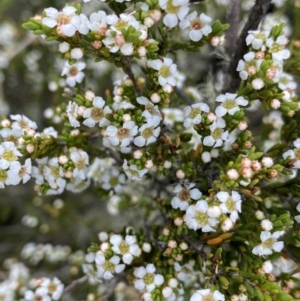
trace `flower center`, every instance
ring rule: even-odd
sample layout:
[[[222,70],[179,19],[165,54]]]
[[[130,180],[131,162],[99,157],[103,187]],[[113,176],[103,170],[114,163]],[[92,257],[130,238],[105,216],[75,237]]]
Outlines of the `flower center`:
[[[143,278],[146,285],[149,285],[153,283],[154,281],[154,275],[152,274],[147,273],[144,278]]]
[[[48,286],[48,290],[50,294],[53,294],[57,289],[57,285],[55,283],[51,282]]]
[[[261,32],[256,34],[253,36],[257,39],[262,40],[264,41],[266,38],[265,33]]]
[[[0,170],[0,182],[4,182],[7,178],[7,172],[4,170]]]
[[[40,295],[35,295],[34,297],[34,301],[42,301],[43,299],[44,298]]]
[[[123,139],[129,136],[130,133],[128,129],[122,128],[120,128],[117,133],[117,137],[120,139]]]
[[[298,149],[294,149],[294,154],[296,159],[299,160],[300,160],[300,149],[296,148]]]
[[[202,28],[202,24],[200,20],[201,19],[196,18],[198,19],[195,19],[191,22],[190,27],[195,30],[200,30]]]
[[[201,110],[198,108],[192,108],[192,109],[189,115],[190,118],[193,119],[196,117],[201,114]]]
[[[13,151],[11,150],[5,150],[2,156],[4,159],[10,162],[15,161],[19,158],[18,157],[14,155]]]
[[[190,198],[190,191],[186,189],[182,189],[182,190],[179,194],[179,198],[183,201],[188,201]]]
[[[125,254],[129,253],[129,245],[124,241],[120,243],[119,247],[121,254]]]
[[[114,272],[114,269],[115,267],[113,263],[109,261],[107,261],[103,264],[103,268],[107,271]]]
[[[92,108],[91,112],[91,116],[94,120],[98,121],[104,116],[103,111],[103,109],[95,108],[96,107]]]
[[[146,139],[150,138],[153,134],[153,129],[151,128],[147,128],[142,132],[142,136]]]
[[[234,211],[236,209],[234,200],[233,200],[230,196],[226,202],[226,206],[230,212]]]
[[[19,172],[19,176],[23,177],[26,173],[27,169],[27,167],[26,166],[22,166]]]
[[[227,109],[228,110],[232,109],[232,108],[236,107],[236,103],[235,100],[227,100],[223,102],[223,107]]]
[[[270,238],[266,240],[262,243],[263,247],[267,249],[271,249],[274,243],[274,238],[270,237],[272,238]]]
[[[223,132],[223,129],[219,128],[217,128],[211,133],[211,137],[212,136],[214,140],[216,140],[220,139],[221,136]]]
[[[195,217],[196,221],[201,225],[206,225],[208,222],[208,216],[204,213],[200,212],[196,212]]]
[[[216,299],[210,294],[210,295],[205,296],[201,299],[204,301],[216,301]]]
[[[70,76],[74,77],[78,74],[78,70],[76,66],[74,66],[70,68],[68,74]]]
[[[177,14],[180,8],[180,6],[174,6],[172,2],[173,2],[173,0],[169,0],[166,7],[165,11],[168,13],[173,14]]]
[[[286,77],[281,77],[279,80],[279,82],[285,85],[286,85],[290,82],[288,78]]]
[[[52,167],[51,170],[51,175],[56,179],[60,177],[60,172],[59,167]]]
[[[114,27],[118,30],[120,31],[124,28],[128,27],[128,22],[121,20],[120,19]]]
[[[119,184],[119,180],[118,177],[111,177],[109,181],[109,184],[113,187],[118,185]]]
[[[162,77],[166,78],[170,76],[170,72],[169,67],[168,67],[164,65],[160,68],[159,73]]]
[[[282,50],[282,46],[276,43],[274,43],[271,48],[270,50],[269,48],[269,52],[273,53],[274,52],[278,52]]]
[[[80,158],[76,163],[76,167],[79,169],[84,169],[85,167],[85,159],[84,158]]]
[[[65,15],[61,13],[60,13],[57,19],[57,21],[59,26],[67,24],[69,24],[71,20],[71,17]]]

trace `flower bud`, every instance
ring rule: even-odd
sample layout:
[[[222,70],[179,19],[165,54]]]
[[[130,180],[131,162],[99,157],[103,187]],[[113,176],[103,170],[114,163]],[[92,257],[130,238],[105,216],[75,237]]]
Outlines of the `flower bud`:
[[[161,98],[159,94],[158,93],[154,93],[150,96],[150,100],[154,103],[159,103],[161,100]]]
[[[259,78],[254,79],[251,83],[251,84],[254,90],[258,90],[262,89],[265,85],[263,80]]]
[[[146,253],[150,253],[152,248],[150,244],[146,242],[144,242],[142,246],[142,250]]]
[[[181,170],[177,170],[176,173],[176,177],[179,179],[184,179],[185,178],[185,174],[184,171],[180,169]]]

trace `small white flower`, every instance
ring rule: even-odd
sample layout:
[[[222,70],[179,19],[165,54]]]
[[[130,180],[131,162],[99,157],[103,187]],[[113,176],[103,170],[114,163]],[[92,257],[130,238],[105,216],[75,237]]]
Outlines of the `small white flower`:
[[[272,272],[273,268],[273,266],[272,262],[268,260],[269,261],[266,261],[264,262],[262,267],[265,273],[269,273],[268,274]]]
[[[67,113],[68,118],[70,123],[72,127],[79,127],[80,125],[79,120],[78,122],[77,118],[79,115],[78,113],[79,107],[77,103],[69,101],[69,103],[66,111]]]
[[[259,69],[262,61],[260,58],[260,60],[255,58],[255,52],[250,52],[244,55],[244,60],[240,60],[239,62],[236,70],[239,71],[240,78],[243,80],[247,80],[248,76],[254,75]]]
[[[16,115],[10,115],[10,117],[13,121],[14,120],[16,121],[12,123],[12,129],[18,130],[22,130],[23,133],[30,129],[37,129],[37,124],[25,116],[23,115],[18,114]]]
[[[124,159],[123,168],[124,172],[125,172],[129,179],[134,180],[140,181],[144,175],[148,172],[148,169],[143,169],[139,170],[136,165],[132,165],[128,166],[127,161],[128,160]]]
[[[53,300],[59,300],[63,292],[64,286],[59,279],[55,277],[53,280],[52,280],[48,278],[43,278],[42,280],[41,287],[45,288],[47,289],[47,293],[50,295]]]
[[[213,31],[210,25],[210,24],[212,20],[210,17],[203,13],[202,12],[198,18],[197,16],[197,12],[195,11],[188,15],[181,21],[179,25],[181,29],[186,29],[184,28],[190,27],[190,29],[189,36],[192,41],[197,42],[201,40],[204,34],[205,37],[206,36]]]
[[[219,147],[223,145],[224,141],[226,141],[227,140],[229,135],[228,131],[224,131],[224,129],[226,126],[226,124],[223,118],[217,118],[217,119],[211,126],[210,124],[211,135],[205,137],[203,141],[203,144],[207,146]]]
[[[112,189],[117,193],[121,193],[123,190],[123,185],[125,184],[126,180],[125,175],[120,173],[119,169],[115,168],[110,169],[106,170],[101,179],[99,182],[102,181],[101,186],[103,189],[108,190]]]
[[[137,134],[138,130],[138,128],[133,121],[127,121],[129,122],[124,122],[123,126],[120,128],[114,127],[116,126],[109,125],[106,130],[108,137],[107,137],[111,144],[115,146],[120,145],[120,147],[127,147],[133,139],[133,137]]]
[[[20,170],[21,166],[20,162],[16,161],[10,163],[8,171],[7,168],[2,168],[1,163],[1,159],[0,162],[0,188],[4,188],[6,184],[7,185],[18,185],[20,181],[18,174]]]
[[[216,196],[219,201],[221,202],[220,207],[223,213],[228,214],[226,213],[230,213],[230,219],[235,223],[238,218],[238,213],[241,212],[241,204],[242,202],[240,194],[238,192],[234,191],[231,192],[230,196],[228,192],[220,191],[222,192],[218,192]]]
[[[234,115],[235,112],[239,111],[239,106],[245,106],[249,103],[248,102],[243,96],[237,97],[237,94],[225,93],[227,94],[222,94],[218,96],[217,95],[216,102],[221,102],[222,104],[216,108],[215,112],[217,116],[217,117],[221,117],[225,115],[227,113],[230,115]]]
[[[153,105],[153,103],[147,98],[143,96],[141,96],[136,99],[138,103],[145,106],[145,109],[142,114],[146,119],[147,123],[150,124],[155,127],[159,125],[162,119],[161,114],[157,106]]]
[[[217,290],[216,290],[213,292],[210,291],[210,289],[203,289],[201,290],[197,290],[192,296],[190,300],[191,301],[212,301],[225,301],[225,296]]]
[[[38,300],[41,301],[50,301],[52,300],[50,296],[47,293],[47,289],[43,287],[38,287],[34,292],[31,290],[26,290],[24,296],[26,301]]]
[[[32,167],[31,160],[29,157],[27,160],[26,158],[25,164],[21,166],[19,171],[18,174],[18,175],[20,179],[23,183],[24,184],[28,182],[30,180],[31,176]]]
[[[278,242],[277,239],[283,234],[279,231],[277,231],[272,234],[268,231],[262,231],[260,235],[260,240],[261,238],[262,243],[257,246],[253,248],[252,253],[259,256],[269,255],[272,254],[272,251],[280,252],[284,246],[284,243],[281,241]]]
[[[156,269],[154,265],[152,264],[147,264],[147,266],[145,267],[141,267],[135,268],[134,273],[134,277],[138,278],[134,283],[135,288],[141,291],[145,289],[146,288],[148,292],[150,292],[154,290],[156,286],[161,286],[164,282],[164,278],[162,275],[158,274],[155,273]]]
[[[274,163],[273,159],[270,157],[263,157],[261,162],[263,166],[264,166],[268,168],[272,167]]]
[[[186,214],[184,217],[184,220],[187,225],[187,227],[196,231],[196,230],[200,229],[204,232],[212,232],[216,231],[213,227],[217,225],[218,221],[218,219],[209,217],[207,212],[209,208],[209,207],[206,201],[202,200],[196,203],[196,205],[192,205],[187,209]]]
[[[124,270],[125,266],[124,264],[119,264],[120,260],[119,256],[114,256],[112,257],[108,260],[106,260],[105,255],[100,251],[99,250],[96,254],[95,260],[96,264],[97,272],[98,277],[103,278],[107,280],[111,279],[114,277],[113,273],[120,273]]]
[[[159,0],[159,4],[162,9],[165,10],[166,14],[163,19],[163,21],[164,25],[170,28],[174,28],[178,23],[178,19],[181,20],[188,14],[189,10],[189,1],[187,0]]]
[[[202,117],[202,112],[206,112],[207,114],[209,111],[209,106],[205,103],[197,103],[190,106],[185,107],[183,111],[184,115],[184,126],[187,127],[188,127],[192,125],[201,123]]]
[[[141,251],[139,247],[136,243],[136,237],[131,235],[126,235],[125,239],[125,241],[121,235],[112,235],[110,238],[110,242],[113,246],[112,249],[116,254],[120,254],[122,255],[122,259],[125,264],[130,265],[134,257],[140,256],[141,252]]]
[[[75,83],[81,83],[85,75],[82,71],[86,66],[87,65],[83,62],[77,62],[72,65],[71,65],[67,62],[66,62],[61,74],[63,77],[63,75],[67,75],[66,83],[70,86],[73,87],[77,84]]]
[[[100,97],[96,96],[93,100],[93,106],[92,108],[88,108],[84,111],[83,118],[87,118],[86,119],[83,123],[85,125],[90,127],[94,127],[96,123],[101,127],[106,126],[110,124],[109,120],[105,118],[105,115],[108,114],[112,113],[112,110],[107,106],[105,106],[105,102],[102,97]]]
[[[283,35],[280,35],[276,40],[275,42],[273,38],[268,38],[266,42],[266,46],[269,48],[268,50],[272,55],[273,60],[282,61],[289,58],[290,56],[290,52],[287,48],[286,50],[285,47],[288,42],[287,38]]]
[[[195,200],[199,200],[201,198],[202,194],[197,188],[192,188],[196,185],[194,183],[190,183],[190,184],[183,186],[179,184],[176,185],[173,191],[176,195],[176,196],[172,198],[171,202],[171,206],[175,209],[179,209],[183,211],[185,211],[188,209],[191,199]]]
[[[268,36],[269,36],[269,32],[256,30],[258,31],[249,31],[249,33],[247,37],[246,38],[246,43],[249,47],[250,44],[255,50],[259,50],[262,49],[263,51],[263,47],[266,41]]]
[[[73,162],[75,166],[75,168],[73,171],[73,177],[77,178],[77,177],[81,179],[81,180],[85,180],[87,175],[87,165],[89,165],[89,158],[88,154],[84,151],[79,150],[77,151],[73,151],[70,153],[70,157]]]
[[[275,76],[273,79],[274,82],[278,83],[278,87],[282,90],[295,90],[297,86],[297,85],[292,76],[284,72],[276,72]]]
[[[184,121],[184,117],[183,112],[181,109],[173,108],[163,108],[162,111],[164,115],[164,121],[163,119],[164,124],[165,124],[169,126],[173,126],[175,122],[180,122]]]
[[[146,145],[148,145],[155,142],[157,139],[160,133],[160,127],[156,127],[156,128],[150,124],[150,125],[146,123],[139,128],[140,136],[135,137],[134,140],[134,144],[138,146],[138,147],[142,147]]]
[[[18,161],[18,160],[20,156],[21,158],[22,154],[16,147],[14,142],[6,141],[7,142],[2,142],[0,145],[0,168],[3,169],[9,168],[10,164],[13,162]]]
[[[176,78],[177,65],[172,63],[174,62],[172,60],[168,58],[164,58],[163,61],[159,59],[149,61],[150,66],[154,69],[158,71],[158,78],[159,84],[163,87],[168,84],[172,85],[170,86],[175,86],[177,82],[175,76]]]

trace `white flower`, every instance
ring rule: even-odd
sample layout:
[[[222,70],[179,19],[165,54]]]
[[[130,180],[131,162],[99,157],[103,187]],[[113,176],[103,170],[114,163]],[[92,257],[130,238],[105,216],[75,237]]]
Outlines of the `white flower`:
[[[51,28],[53,28],[56,26],[60,26],[63,34],[69,37],[73,36],[76,32],[76,28],[71,24],[72,17],[76,15],[76,13],[77,9],[75,7],[71,6],[65,6],[61,12],[60,12],[56,9],[51,7],[44,10],[47,16],[43,18],[42,21],[43,24]]]
[[[55,277],[53,280],[52,280],[48,278],[44,278],[41,280],[43,280],[40,286],[47,289],[47,293],[50,295],[53,300],[59,300],[63,292],[64,286],[59,279]]]
[[[121,199],[119,195],[113,195],[113,196],[109,198],[107,205],[107,209],[108,213],[114,216],[118,215],[119,213],[119,204],[121,201]]]
[[[226,213],[230,213],[230,219],[235,223],[238,218],[238,212],[241,212],[241,204],[242,202],[240,194],[238,192],[234,191],[231,192],[230,196],[228,192],[220,191],[222,192],[218,192],[216,196],[219,201],[221,202],[220,206],[219,206],[223,213],[228,214]]]
[[[249,33],[247,37],[246,38],[246,43],[249,47],[250,43],[252,47],[256,50],[260,50],[260,49],[264,50],[263,48],[265,42],[266,42],[268,35],[269,37],[269,32],[256,30],[257,31],[251,31],[247,32]]]
[[[7,185],[18,185],[20,181],[18,174],[21,167],[21,166],[20,162],[16,161],[10,163],[8,171],[7,168],[2,168],[1,165],[1,159],[0,162],[0,188],[4,188],[6,184]]]
[[[124,264],[119,264],[120,260],[119,256],[114,256],[112,257],[108,260],[106,260],[105,255],[100,251],[99,250],[96,254],[95,260],[96,264],[97,272],[98,277],[103,278],[107,280],[111,279],[115,276],[112,275],[115,273],[120,273],[124,270],[125,266]]]
[[[225,93],[227,94],[222,94],[218,96],[217,95],[216,102],[221,102],[222,104],[216,108],[215,112],[217,116],[217,117],[221,117],[225,115],[227,113],[230,115],[234,115],[235,112],[239,111],[239,106],[245,106],[249,103],[248,102],[243,96],[237,97],[237,94]]]
[[[125,158],[124,161],[123,166],[122,166],[125,173],[128,177],[129,179],[134,180],[140,181],[144,175],[148,172],[148,169],[143,169],[139,170],[136,165],[132,165],[128,166],[127,161]]]
[[[197,103],[190,106],[185,107],[183,111],[184,115],[184,126],[187,127],[191,126],[192,125],[201,123],[202,117],[202,112],[204,112],[208,113],[209,112],[209,108],[207,104],[205,103]]]
[[[106,31],[107,26],[106,17],[106,12],[104,11],[99,11],[97,12],[93,12],[90,16],[90,21],[88,24],[89,29],[92,31],[99,33],[103,32],[103,35]]]
[[[21,154],[16,147],[14,142],[6,141],[8,142],[2,142],[0,145],[0,168],[3,169],[9,168],[9,167],[11,163],[16,161],[22,156],[22,152]]]
[[[150,124],[150,125],[146,123],[139,128],[139,131],[141,135],[134,138],[134,144],[138,146],[138,147],[142,147],[146,145],[148,145],[155,142],[157,139],[160,133],[160,127],[156,127],[156,128]]]
[[[79,117],[78,111],[79,107],[77,103],[69,101],[69,103],[66,111],[68,116],[69,121],[72,127],[79,127],[80,125],[79,121],[77,119],[78,115]]]
[[[112,189],[117,193],[121,193],[123,190],[123,184],[125,184],[126,180],[125,175],[122,173],[121,175],[119,169],[115,168],[113,168],[111,169],[106,170],[102,177],[102,182],[101,187],[106,190],[108,190]]]
[[[31,177],[31,173],[32,169],[31,159],[29,158],[25,160],[25,164],[21,166],[19,171],[18,174],[18,175],[20,179],[23,183],[24,184],[28,182]]]
[[[191,301],[212,301],[225,301],[225,296],[217,290],[216,290],[213,292],[210,291],[210,289],[203,289],[201,290],[197,290],[192,296],[190,300]]]
[[[169,126],[173,126],[175,122],[182,122],[184,119],[183,111],[181,109],[173,108],[163,108],[162,111],[164,115],[164,121],[163,119],[164,124],[168,125]]]
[[[141,96],[136,99],[138,103],[145,106],[145,109],[142,114],[146,119],[147,123],[150,124],[155,127],[159,125],[162,119],[160,112],[157,106],[154,106],[152,102],[147,98],[143,96]]]
[[[123,126],[120,128],[114,127],[116,126],[109,125],[106,130],[108,137],[107,137],[111,144],[115,146],[119,145],[122,147],[127,147],[133,139],[133,137],[137,134],[138,130],[138,128],[133,121],[127,121],[129,122],[124,122]]]
[[[184,220],[188,227],[189,228],[195,230],[201,229],[204,232],[212,232],[216,231],[213,227],[217,225],[218,221],[218,219],[209,217],[207,212],[209,208],[209,207],[206,201],[202,200],[196,203],[196,205],[192,205],[187,209],[186,214],[184,217]]]
[[[223,145],[224,141],[226,141],[227,140],[229,135],[228,131],[224,131],[223,128],[225,128],[226,124],[223,118],[218,118],[211,126],[210,124],[211,135],[207,136],[203,139],[203,144],[207,146],[219,147]]]
[[[255,52],[250,52],[244,55],[244,60],[240,60],[239,62],[236,70],[239,71],[240,78],[243,80],[247,80],[248,76],[254,75],[259,70],[262,60],[260,59],[256,59],[255,56]]]
[[[297,86],[297,85],[292,76],[284,72],[276,72],[275,76],[273,79],[274,82],[278,83],[278,87],[282,90],[295,90]]]
[[[28,300],[29,301],[37,300],[42,301],[50,301],[52,300],[50,296],[47,293],[47,289],[43,287],[38,287],[34,292],[31,290],[26,290],[24,296],[26,301]]]
[[[276,40],[275,42],[273,38],[271,38],[267,39],[266,44],[269,49],[267,50],[272,54],[272,58],[275,60],[281,61],[290,57],[290,51],[286,49],[285,50],[285,46],[288,42],[287,38],[283,35],[280,35]]]
[[[163,87],[167,84],[171,84],[169,85],[174,86],[176,85],[176,75],[177,67],[175,63],[174,65],[172,60],[168,58],[164,58],[163,61],[159,59],[149,61],[150,66],[154,69],[158,71],[158,78],[159,84]]]
[[[121,235],[112,235],[110,238],[110,242],[113,246],[112,249],[116,254],[120,254],[122,255],[122,259],[125,264],[130,265],[135,255],[135,257],[140,256],[141,252],[141,251],[139,247],[136,243],[136,237],[131,235],[126,235],[125,239],[125,241]]]
[[[146,288],[148,292],[150,292],[154,290],[156,286],[161,286],[164,282],[164,278],[162,275],[158,274],[155,273],[156,269],[154,265],[152,264],[147,264],[146,269],[145,267],[141,267],[135,268],[134,273],[134,277],[138,278],[134,283],[135,288],[141,291],[145,289]]]
[[[281,241],[278,242],[277,239],[283,234],[279,231],[277,231],[272,234],[268,231],[262,231],[260,235],[260,240],[261,238],[262,243],[257,246],[253,248],[252,253],[259,256],[269,255],[272,254],[272,250],[277,251],[275,252],[280,252],[284,246],[284,243]]]
[[[13,121],[14,120],[16,121],[12,123],[12,129],[21,130],[22,130],[23,134],[26,130],[31,129],[37,129],[37,124],[34,122],[30,120],[30,119],[23,115],[18,114],[16,115],[10,115],[10,117]]]
[[[201,40],[204,34],[205,37],[206,36],[213,31],[210,25],[210,24],[212,20],[210,17],[203,13],[202,12],[198,18],[197,16],[197,12],[195,11],[185,17],[180,23],[179,25],[181,29],[186,29],[184,28],[190,27],[190,29],[189,36],[192,41],[197,42]]]
[[[83,179],[76,177],[78,178],[71,178],[69,183],[66,185],[66,189],[74,193],[79,193],[83,191],[89,187],[91,182],[90,179],[86,180],[81,180]]]
[[[105,115],[108,114],[112,113],[112,110],[107,106],[105,106],[105,102],[102,97],[100,97],[96,96],[93,100],[93,106],[92,108],[88,108],[84,111],[83,118],[87,118],[86,119],[83,123],[85,125],[90,127],[94,127],[96,123],[101,127],[106,126],[110,124],[109,120],[105,118]]]
[[[81,178],[79,179],[84,180],[86,179],[87,171],[87,165],[89,165],[89,158],[88,154],[84,151],[79,150],[77,151],[73,151],[70,153],[70,157],[73,162],[75,166],[74,170],[73,171],[73,177],[76,178]]]
[[[202,194],[197,188],[192,188],[196,185],[194,183],[190,183],[184,187],[180,184],[176,185],[173,191],[177,195],[171,199],[171,204],[174,209],[178,209],[178,208],[183,211],[185,211],[188,209],[191,199],[196,200],[201,199],[199,198],[203,195]]]
[[[178,19],[181,20],[188,14],[189,10],[189,1],[187,0],[159,0],[159,4],[162,9],[167,13],[164,17],[163,20],[164,25],[170,28],[174,28],[178,23]]]
[[[85,75],[82,71],[86,66],[87,65],[83,62],[77,62],[72,65],[71,65],[67,62],[66,62],[61,74],[63,77],[63,75],[67,75],[66,83],[70,86],[73,87],[77,84],[75,83],[81,83]]]
[[[273,268],[273,266],[272,262],[268,260],[269,261],[266,261],[264,262],[262,267],[265,273],[269,273],[268,274],[272,272]]]

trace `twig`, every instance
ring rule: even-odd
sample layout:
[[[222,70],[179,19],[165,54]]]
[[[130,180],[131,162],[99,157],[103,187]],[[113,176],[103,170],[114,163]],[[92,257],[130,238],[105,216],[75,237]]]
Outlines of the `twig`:
[[[193,103],[191,99],[180,89],[176,86],[174,88],[174,92],[176,93],[178,97],[182,98],[188,105],[192,105]]]
[[[73,281],[72,283],[65,288],[63,293],[65,294],[66,293],[71,291],[72,290],[78,285],[87,281],[88,280],[88,276],[86,275],[78,279]]]
[[[232,41],[236,41],[238,36],[238,29],[240,13],[240,0],[231,0],[230,4],[228,8],[226,17],[226,21],[230,26],[226,33],[225,42],[226,40],[225,47],[226,51],[229,57],[231,58],[231,57],[234,52],[234,43],[232,43]]]
[[[256,0],[255,4],[252,8],[247,21],[243,29],[235,46],[235,51],[230,64],[227,79],[229,80],[225,83],[224,92],[234,92],[238,89],[240,81],[239,75],[236,70],[239,60],[243,58],[243,56],[247,51],[248,48],[245,41],[249,30],[253,30],[257,29],[259,24],[263,18],[266,14],[271,4],[271,0]]]
[[[106,301],[110,299],[113,295],[116,287],[118,284],[124,277],[122,274],[119,274],[112,280],[110,284],[107,288],[106,291],[108,292],[99,300],[103,301]]]
[[[124,56],[126,62],[123,68],[124,71],[129,77],[132,81],[137,94],[140,96],[141,96],[141,91],[137,84],[135,77],[131,68],[131,64],[130,59],[128,56]]]

